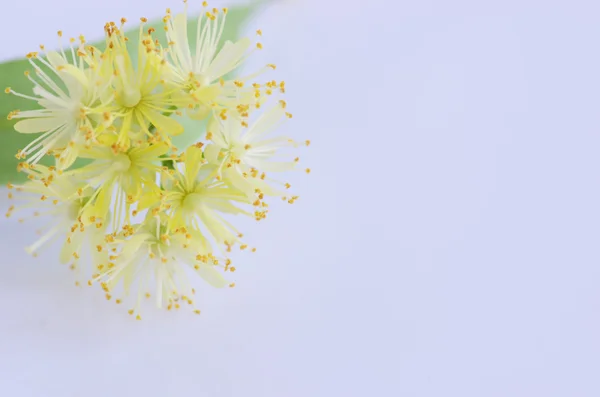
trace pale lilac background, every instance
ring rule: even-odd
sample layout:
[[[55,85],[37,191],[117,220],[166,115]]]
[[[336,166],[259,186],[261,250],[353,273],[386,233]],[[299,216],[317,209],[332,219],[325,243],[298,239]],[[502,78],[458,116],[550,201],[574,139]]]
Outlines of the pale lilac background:
[[[263,27],[266,51],[251,64],[278,63],[278,75],[287,79],[290,105],[296,115],[287,132],[298,138],[310,137],[314,145],[301,157],[315,170],[310,177],[299,174],[292,179],[302,197],[294,207],[279,206],[267,223],[244,227],[260,249],[255,256],[238,256],[237,289],[222,291],[202,288],[202,317],[146,310],[145,321],[137,322],[90,290],[73,288],[69,273],[55,262],[56,249],[33,261],[20,249],[33,235],[31,228],[2,223],[0,282],[0,396],[198,396],[315,397],[346,396],[471,397],[600,396],[600,212],[599,111],[600,31],[598,2],[586,1],[348,1],[294,0],[269,7],[250,27]],[[7,57],[35,49],[40,42],[51,43],[56,29],[93,36],[108,19],[159,16],[165,7],[177,8],[178,2],[160,0],[34,0],[3,3],[2,56]]]

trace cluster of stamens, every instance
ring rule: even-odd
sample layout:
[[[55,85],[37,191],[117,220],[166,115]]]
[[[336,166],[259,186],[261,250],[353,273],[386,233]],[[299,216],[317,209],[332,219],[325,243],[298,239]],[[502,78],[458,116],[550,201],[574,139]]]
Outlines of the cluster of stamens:
[[[292,205],[300,196],[287,194],[292,184],[273,179],[271,173],[290,169],[299,161],[299,157],[279,159],[280,149],[308,146],[311,141],[299,142],[267,137],[272,128],[292,118],[287,102],[279,97],[287,92],[285,81],[255,82],[254,78],[278,68],[271,63],[250,76],[227,77],[253,52],[265,48],[261,42],[251,44],[248,38],[223,46],[220,40],[228,9],[211,8],[204,2],[205,11],[196,19],[197,45],[192,49],[175,39],[174,30],[185,32],[191,28],[186,9],[182,16],[167,10],[163,20],[167,42],[157,39],[154,27],[146,28],[147,19],[141,17],[135,57],[131,51],[131,41],[125,34],[126,19],[104,24],[105,50],[89,44],[83,36],[68,40],[68,50],[49,51],[41,44],[40,51],[26,54],[34,73],[24,72],[33,85],[33,96],[6,88],[5,93],[41,104],[42,108],[31,110],[13,110],[6,117],[14,121],[18,133],[42,133],[15,154],[24,182],[17,185],[9,184],[8,198],[15,201],[5,215],[10,218],[17,211],[34,208],[33,217],[53,216],[49,229],[40,230],[40,239],[27,248],[34,256],[49,241],[58,236],[63,237],[62,261],[77,274],[76,285],[99,286],[106,299],[120,305],[126,302],[128,289],[138,290],[137,303],[127,312],[139,320],[141,300],[155,297],[158,305],[173,311],[185,306],[199,314],[194,301],[195,289],[188,286],[187,273],[195,273],[216,287],[234,287],[235,283],[227,281],[222,277],[237,271],[229,255],[236,246],[241,251],[257,251],[242,240],[243,236],[225,217],[239,213],[262,222],[269,213],[269,198],[278,197]],[[230,66],[213,62],[220,57],[233,57]],[[225,53],[236,46],[249,49],[245,54]],[[51,167],[39,163],[45,156],[55,163]],[[86,159],[88,164],[77,166],[77,159]],[[91,261],[92,266],[80,266],[83,261]],[[177,136],[193,137],[177,142]],[[204,137],[198,130],[207,125]],[[58,31],[59,44],[64,33]]]

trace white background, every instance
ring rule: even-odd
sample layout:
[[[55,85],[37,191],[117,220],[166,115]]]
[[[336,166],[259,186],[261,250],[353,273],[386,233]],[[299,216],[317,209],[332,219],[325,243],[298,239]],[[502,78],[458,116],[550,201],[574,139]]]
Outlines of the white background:
[[[263,28],[265,49],[249,66],[276,62],[278,77],[287,80],[289,103],[296,116],[286,132],[299,139],[310,138],[314,144],[300,156],[314,173],[291,177],[301,198],[294,206],[278,205],[265,223],[246,223],[244,229],[259,252],[238,257],[235,290],[201,289],[203,315],[163,313],[148,307],[139,323],[91,289],[75,289],[71,274],[57,263],[56,248],[34,261],[21,248],[34,238],[33,228],[6,221],[1,224],[0,311],[0,396],[254,396],[258,397],[367,396],[545,397],[600,396],[600,222],[599,111],[600,74],[598,7],[593,1],[356,1],[294,0],[272,5],[250,23],[249,31]],[[98,38],[105,20],[160,16],[166,7],[177,8],[179,3],[166,0],[33,0],[16,2],[3,0],[0,57],[9,58],[53,42],[56,30]],[[190,0],[196,10],[201,0]]]

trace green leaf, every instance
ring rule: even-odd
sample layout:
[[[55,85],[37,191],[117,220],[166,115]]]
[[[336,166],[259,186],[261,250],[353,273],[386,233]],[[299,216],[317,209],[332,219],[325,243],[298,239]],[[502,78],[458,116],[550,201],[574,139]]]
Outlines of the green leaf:
[[[0,102],[0,133],[2,137],[0,148],[0,183],[13,182],[20,181],[25,179],[25,175],[16,171],[16,167],[19,161],[15,156],[18,150],[24,148],[37,134],[33,136],[29,134],[20,134],[13,130],[13,126],[15,122],[7,119],[7,115],[12,111],[17,109],[22,110],[26,110],[33,109],[35,104],[32,101],[12,95],[2,94]],[[9,61],[0,66],[0,88],[10,87],[19,93],[32,94],[32,83],[25,77],[24,72],[30,69],[30,65],[27,59]],[[48,163],[52,159],[43,159]]]
[[[208,121],[208,119],[200,120],[194,120],[186,116],[184,109],[182,117],[174,114],[171,117],[184,127],[184,132],[177,136],[172,137],[171,140],[172,144],[180,151],[184,150],[192,144],[202,139],[206,132]]]
[[[17,173],[16,168],[19,162],[15,156],[18,150],[23,148],[39,135],[35,134],[19,134],[13,128],[15,121],[8,120],[6,116],[13,110],[29,110],[37,107],[35,102],[12,95],[5,95],[0,101],[0,132],[1,136],[0,153],[0,183],[12,182],[19,183],[26,179],[25,173]],[[0,88],[10,87],[15,91],[28,95],[32,94],[33,85],[23,73],[32,69],[27,59],[11,60],[0,65]],[[225,27],[220,45],[225,41],[237,39],[249,18],[259,11],[262,6],[270,2],[263,0],[229,8]],[[205,130],[205,122],[191,120],[187,118],[178,118],[187,132],[173,143],[178,147],[182,148],[199,139]],[[162,19],[146,24],[146,28],[155,27],[154,36],[164,43],[166,39]],[[190,45],[195,45],[195,37],[197,21],[197,14],[191,14],[188,29]],[[126,32],[127,37],[136,38],[140,28],[134,28]],[[48,165],[53,164],[53,159],[47,156],[40,163]],[[91,44],[100,49],[105,48],[105,41]],[[130,50],[133,59],[138,54],[133,45]],[[79,160],[74,166],[83,165]]]

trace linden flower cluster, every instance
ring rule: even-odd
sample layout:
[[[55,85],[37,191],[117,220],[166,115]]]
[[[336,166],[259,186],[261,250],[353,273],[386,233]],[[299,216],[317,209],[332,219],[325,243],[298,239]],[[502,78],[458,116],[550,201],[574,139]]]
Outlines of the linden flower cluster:
[[[128,39],[123,30],[124,18],[119,26],[112,22],[105,25],[105,50],[89,46],[83,37],[71,39],[68,50],[36,52],[27,55],[33,70],[24,73],[33,85],[32,96],[6,88],[7,93],[34,101],[36,110],[12,111],[8,117],[17,121],[14,127],[21,134],[40,134],[16,155],[22,160],[18,168],[28,176],[28,182],[18,186],[9,185],[9,197],[18,201],[8,209],[7,217],[16,211],[34,209],[33,216],[48,216],[49,227],[43,230],[39,239],[26,249],[34,255],[56,237],[63,240],[60,259],[78,273],[78,284],[99,285],[109,299],[118,303],[131,302],[129,313],[139,319],[141,301],[154,295],[157,306],[171,309],[186,305],[197,313],[191,277],[194,272],[214,287],[234,287],[225,274],[236,270],[228,256],[234,247],[247,248],[242,235],[226,218],[236,214],[264,220],[269,210],[266,198],[275,196],[292,204],[298,197],[285,193],[291,185],[271,178],[272,173],[293,170],[300,159],[287,150],[301,145],[291,138],[271,135],[291,114],[286,111],[286,101],[274,98],[285,92],[285,83],[272,80],[260,83],[253,80],[276,66],[271,64],[255,73],[235,79],[228,78],[252,52],[262,49],[262,45],[245,38],[219,46],[228,10],[210,9],[204,2],[205,11],[198,17],[194,44],[189,41],[187,5],[183,13],[173,15],[169,9],[163,20],[167,43],[160,43],[153,28],[145,29],[146,19],[142,17],[138,37]],[[183,134],[192,137],[187,148],[175,148],[173,138]],[[37,162],[48,155],[55,165],[45,166]],[[91,266],[79,265],[84,254]],[[85,158],[85,166],[74,163]]]

